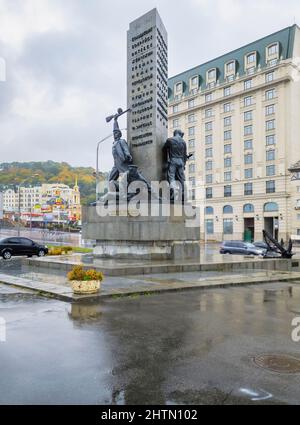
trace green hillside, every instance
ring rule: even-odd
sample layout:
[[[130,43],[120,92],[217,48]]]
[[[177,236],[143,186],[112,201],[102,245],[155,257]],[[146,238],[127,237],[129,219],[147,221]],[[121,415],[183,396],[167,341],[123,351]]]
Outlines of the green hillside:
[[[91,167],[73,167],[67,163],[64,162],[60,163],[52,161],[48,161],[44,162],[24,162],[0,163],[0,188],[2,189],[16,185],[27,179],[25,186],[36,185],[43,183],[62,183],[74,187],[76,176],[78,179],[78,184],[80,188],[82,204],[87,205],[95,200],[95,185],[96,183],[94,175],[95,170]],[[106,178],[105,173],[100,176],[104,179]],[[34,174],[38,174],[38,176],[32,177]]]

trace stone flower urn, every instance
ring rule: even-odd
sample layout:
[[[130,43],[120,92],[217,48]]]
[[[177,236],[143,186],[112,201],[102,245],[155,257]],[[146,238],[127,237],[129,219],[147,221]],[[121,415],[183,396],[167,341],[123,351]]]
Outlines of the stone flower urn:
[[[68,274],[68,280],[70,281],[72,289],[74,294],[81,295],[85,295],[94,294],[99,292],[101,287],[101,283],[104,277],[102,273],[97,271],[94,269],[88,270],[84,270],[82,265],[73,268]]]
[[[71,283],[72,289],[74,294],[81,295],[85,295],[94,294],[99,292],[101,287],[101,282],[98,280],[95,280],[91,281],[72,281]]]

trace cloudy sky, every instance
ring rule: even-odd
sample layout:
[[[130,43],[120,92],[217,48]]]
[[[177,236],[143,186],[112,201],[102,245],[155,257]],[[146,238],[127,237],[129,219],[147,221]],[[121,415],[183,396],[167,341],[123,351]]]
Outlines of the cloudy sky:
[[[156,6],[169,32],[169,72],[171,76],[296,22],[300,24],[300,0],[187,0],[180,2],[167,0],[0,0],[0,66],[2,57],[6,61],[7,82],[0,82],[0,162],[44,160],[66,161],[73,165],[94,166],[96,142],[111,132],[105,121],[105,116],[113,112],[120,106],[126,106],[126,34],[129,22]],[[109,169],[112,163],[111,154],[111,140],[102,147],[101,162],[103,171]]]

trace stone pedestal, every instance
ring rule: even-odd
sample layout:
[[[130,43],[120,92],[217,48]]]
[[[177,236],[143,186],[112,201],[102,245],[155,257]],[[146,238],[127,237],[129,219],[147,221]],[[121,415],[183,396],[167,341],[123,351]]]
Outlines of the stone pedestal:
[[[91,239],[96,240],[96,246],[94,250],[94,256],[104,258],[115,258],[134,259],[138,258],[152,260],[196,260],[200,258],[200,229],[199,225],[190,227],[189,218],[181,210],[181,206],[176,207],[171,206],[169,216],[160,215],[155,217],[151,216],[137,216],[137,211],[131,211],[131,215],[125,214],[125,208],[121,208],[116,212],[111,212],[107,217],[101,217],[97,212],[97,207],[83,207],[82,235],[84,239]]]

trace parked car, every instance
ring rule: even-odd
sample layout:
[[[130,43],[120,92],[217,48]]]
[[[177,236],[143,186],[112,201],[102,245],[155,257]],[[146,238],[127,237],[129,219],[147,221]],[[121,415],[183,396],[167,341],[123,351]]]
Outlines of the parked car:
[[[267,250],[269,249],[267,244],[263,241],[257,241],[259,242],[255,242],[252,244],[258,248],[264,249]]]
[[[220,253],[223,254],[227,254],[248,255],[253,255],[262,256],[266,253],[266,249],[259,248],[254,245],[250,243],[238,241],[224,241],[221,246],[220,249]]]
[[[17,237],[5,238],[7,239],[0,240],[0,254],[5,260],[9,260],[13,256],[24,256],[31,257],[35,255],[40,257],[44,257],[48,252],[48,247],[44,245],[35,242],[27,238]]]

